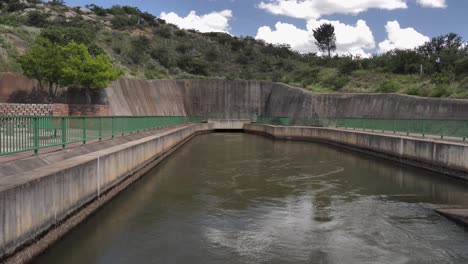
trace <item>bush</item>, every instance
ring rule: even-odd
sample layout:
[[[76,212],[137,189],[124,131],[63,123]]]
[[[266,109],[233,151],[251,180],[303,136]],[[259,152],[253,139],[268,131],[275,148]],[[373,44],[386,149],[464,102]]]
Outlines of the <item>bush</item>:
[[[153,59],[158,61],[161,65],[169,69],[170,68],[174,66],[174,61],[169,52],[166,48],[165,48],[159,47],[161,48],[156,48],[150,51],[150,55]]]
[[[360,68],[360,65],[358,61],[356,60],[350,59],[346,59],[345,61],[339,64],[338,69],[338,73],[341,74],[348,75],[357,70]]]
[[[399,84],[396,82],[392,80],[384,80],[380,85],[377,90],[377,92],[384,93],[393,93],[397,92],[400,88]]]
[[[432,89],[431,90],[429,94],[432,97],[447,97],[451,95],[451,93],[449,85],[443,84],[438,84]]]
[[[337,91],[343,88],[349,82],[349,78],[346,76],[341,76],[335,75],[337,76],[332,76],[324,80],[322,84],[326,87],[332,89],[333,91]]]
[[[296,82],[300,82],[304,88],[311,84],[318,82],[319,78],[320,69],[318,68],[306,68],[308,69],[299,70],[293,73],[294,77],[293,80]]]
[[[204,61],[197,58],[193,58],[192,56],[184,55],[177,60],[177,66],[182,69],[189,73],[198,75],[202,75],[207,76],[208,74],[208,64]]]
[[[47,19],[48,15],[39,11],[32,11],[27,14],[26,24],[30,26],[41,27],[42,27],[46,26],[48,22]]]
[[[449,84],[450,82],[450,76],[446,73],[436,73],[432,75],[432,79],[431,82],[437,85],[442,85]]]
[[[205,55],[206,60],[210,62],[213,62],[217,60],[218,58],[218,52],[216,50],[212,49],[208,51]]]
[[[404,93],[409,95],[422,96],[426,96],[428,95],[428,91],[427,89],[414,84],[415,85],[410,85],[405,88]]]
[[[153,70],[149,70],[145,71],[145,78],[150,79],[161,79],[168,78],[168,74],[167,70],[161,69],[151,69]]]
[[[154,29],[154,34],[155,34],[163,38],[164,38],[168,39],[172,37],[172,33],[171,29],[166,26],[162,26],[162,27]]]
[[[184,43],[179,44],[176,48],[176,51],[182,54],[185,54],[193,48],[192,45]]]
[[[133,15],[115,15],[111,20],[111,24],[114,29],[123,29],[127,28],[132,27],[138,24],[139,19],[137,16]]]
[[[19,25],[17,16],[13,15],[1,15],[0,18],[0,24],[11,26],[17,26]]]

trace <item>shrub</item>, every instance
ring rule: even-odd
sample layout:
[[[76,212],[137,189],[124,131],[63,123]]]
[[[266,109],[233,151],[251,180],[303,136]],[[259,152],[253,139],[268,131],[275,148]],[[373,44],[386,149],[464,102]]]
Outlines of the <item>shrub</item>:
[[[150,52],[150,56],[155,60],[156,60],[163,66],[167,68],[170,68],[174,66],[174,61],[169,52],[166,48],[160,47],[158,48],[152,49]]]
[[[360,65],[358,61],[356,60],[350,59],[346,59],[345,61],[339,64],[338,69],[339,74],[341,74],[348,75],[357,70],[360,68]]]
[[[32,11],[27,14],[26,24],[30,26],[41,27],[42,27],[46,26],[48,22],[47,19],[48,15],[39,11]]]
[[[193,58],[192,56],[184,55],[177,60],[177,66],[182,69],[189,73],[198,75],[202,75],[207,76],[208,74],[208,64],[204,61],[197,58]]]
[[[206,60],[207,60],[211,62],[216,61],[218,58],[218,52],[215,50],[214,49],[210,49],[205,55]]]
[[[111,20],[111,24],[114,29],[123,29],[137,25],[139,19],[137,16],[133,15],[115,15]]]
[[[438,84],[432,89],[431,90],[429,94],[432,97],[447,97],[451,95],[451,93],[449,85],[443,84]]]
[[[392,80],[384,80],[380,85],[377,90],[377,92],[386,93],[392,93],[397,92],[400,88],[399,84],[396,82]]]
[[[337,91],[343,88],[349,81],[349,77],[340,75],[342,76],[335,75],[337,76],[332,76],[324,80],[322,84],[326,87],[332,89],[333,91]]]
[[[411,84],[405,88],[404,93],[410,95],[423,96],[427,96],[428,94],[428,89],[417,85],[415,84],[411,85]]]
[[[437,85],[442,85],[449,84],[450,82],[450,78],[448,74],[446,73],[436,73],[432,75],[432,79],[431,82]]]
[[[164,38],[168,39],[172,37],[172,33],[171,29],[166,26],[164,26],[154,29],[154,34],[155,34],[163,38]]]
[[[182,54],[185,54],[186,53],[193,48],[190,44],[182,43],[180,44],[176,47],[176,51]]]
[[[10,26],[17,26],[19,25],[17,17],[13,15],[1,15],[0,18],[0,24],[2,24]]]

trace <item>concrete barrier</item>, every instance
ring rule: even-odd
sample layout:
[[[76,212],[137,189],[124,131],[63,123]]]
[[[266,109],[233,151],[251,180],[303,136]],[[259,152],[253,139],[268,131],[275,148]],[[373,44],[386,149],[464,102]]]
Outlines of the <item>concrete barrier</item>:
[[[10,177],[0,179],[0,260],[6,258],[57,226],[72,215],[83,208],[88,204],[110,190],[145,166],[185,141],[195,134],[212,130],[213,124],[194,124],[178,127],[158,134],[133,141],[59,162]]]
[[[228,120],[230,119],[222,120],[211,119],[207,122],[213,124],[213,129],[216,130],[243,130],[244,125],[253,122],[250,120]]]
[[[460,143],[456,143],[418,138],[374,133],[348,130],[314,127],[288,127],[259,124],[247,124],[243,127],[245,132],[266,135],[278,139],[300,140],[325,142],[343,147],[349,148],[393,160],[445,174],[465,180],[468,180],[468,145]]]

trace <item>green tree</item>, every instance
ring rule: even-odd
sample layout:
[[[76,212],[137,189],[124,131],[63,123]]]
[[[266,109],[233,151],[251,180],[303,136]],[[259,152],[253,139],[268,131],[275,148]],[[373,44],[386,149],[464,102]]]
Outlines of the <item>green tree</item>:
[[[61,71],[64,66],[63,56],[61,47],[44,38],[37,38],[34,44],[25,55],[19,57],[18,61],[25,75],[31,78],[38,80],[39,86],[42,91],[46,85],[48,88],[48,101],[52,102],[56,96],[62,81]]]
[[[99,89],[106,88],[111,82],[115,80],[123,74],[122,70],[114,68],[110,59],[107,55],[101,54],[94,56],[90,54],[87,48],[84,44],[78,44],[74,42],[71,42],[62,48],[65,64],[62,70],[62,77],[64,85],[75,86],[84,90],[86,95],[87,103],[91,103],[90,89]]]
[[[333,25],[328,23],[326,23],[313,30],[313,34],[316,41],[315,43],[319,49],[323,52],[327,52],[328,53],[328,57],[331,57],[331,52],[336,50],[336,40],[335,29]]]
[[[90,103],[90,90],[93,89],[105,88],[114,80],[123,74],[122,70],[114,68],[110,59],[107,55],[101,54],[94,56],[90,54],[87,47],[83,44],[79,44],[71,42],[64,46],[53,43],[47,39],[39,37],[31,48],[27,53],[19,58],[18,61],[25,75],[37,80],[42,91],[46,85],[48,88],[48,101],[51,102],[57,97],[57,91],[61,88],[69,86],[75,86],[84,89],[86,94],[87,102]]]

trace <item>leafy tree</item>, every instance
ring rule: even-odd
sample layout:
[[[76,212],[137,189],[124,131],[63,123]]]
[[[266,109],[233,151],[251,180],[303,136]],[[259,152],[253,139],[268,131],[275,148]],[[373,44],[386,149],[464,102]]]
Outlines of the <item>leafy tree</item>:
[[[107,55],[100,54],[96,56],[91,55],[85,45],[71,42],[65,46],[61,46],[53,43],[47,39],[39,37],[29,51],[18,59],[18,61],[25,75],[38,80],[41,90],[44,90],[44,86],[48,87],[49,102],[51,102],[56,98],[58,89],[67,86],[74,86],[85,89],[88,103],[90,102],[89,89],[95,89],[104,88],[108,86],[110,82],[116,79],[122,74],[121,70],[113,68],[112,63]]]
[[[453,71],[454,65],[455,63],[463,53],[466,54],[466,47],[461,37],[453,32],[448,34],[439,36],[433,38],[428,42],[418,48],[419,53],[426,57],[434,66],[437,72],[446,71]]]
[[[99,89],[107,87],[112,82],[122,75],[122,71],[113,67],[110,59],[107,55],[101,54],[94,56],[90,54],[86,46],[82,44],[78,44],[74,42],[71,42],[62,48],[65,64],[62,70],[62,77],[64,85],[72,85],[84,89],[86,94],[87,103],[91,103],[90,90],[93,89]]]
[[[46,85],[48,89],[49,102],[53,101],[57,94],[57,91],[60,86],[62,79],[61,71],[64,66],[64,62],[61,47],[44,38],[37,38],[35,43],[25,55],[19,57],[18,61],[25,75],[34,79],[38,80],[39,86],[42,91]]]
[[[333,25],[328,23],[326,23],[313,30],[313,34],[316,41],[315,43],[319,49],[323,52],[327,52],[328,53],[328,57],[331,57],[331,52],[336,50],[336,40],[335,29]]]

